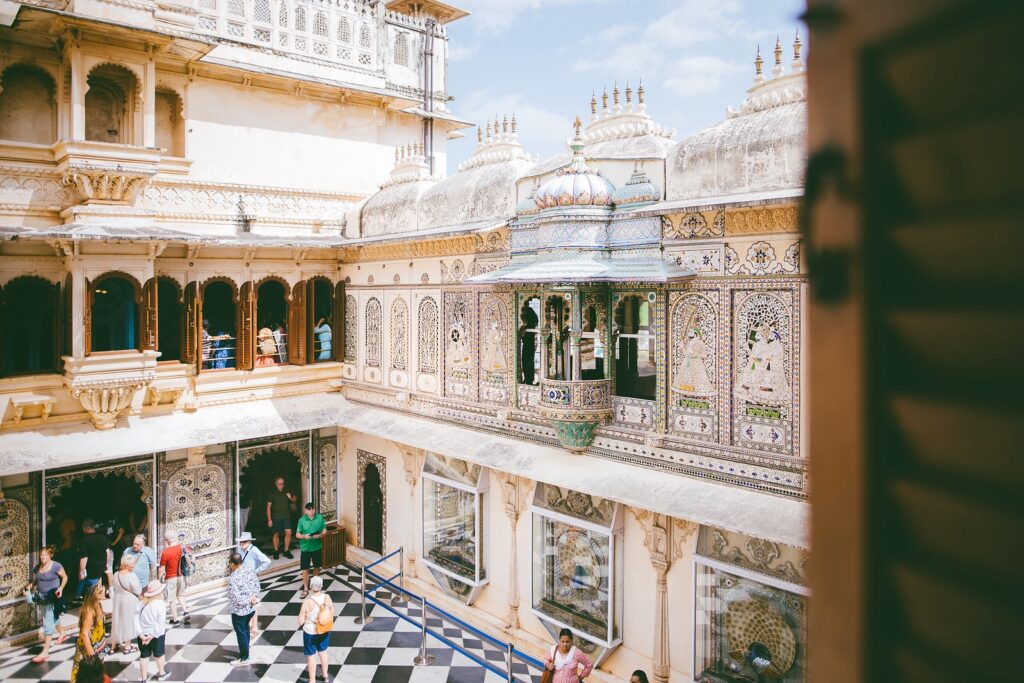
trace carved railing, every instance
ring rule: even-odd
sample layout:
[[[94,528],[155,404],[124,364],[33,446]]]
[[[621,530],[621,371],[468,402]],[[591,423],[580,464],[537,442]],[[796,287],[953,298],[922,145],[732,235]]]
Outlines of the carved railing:
[[[364,0],[197,0],[197,30],[230,40],[288,53],[302,55],[370,70],[379,69],[377,46],[381,38],[375,10]]]

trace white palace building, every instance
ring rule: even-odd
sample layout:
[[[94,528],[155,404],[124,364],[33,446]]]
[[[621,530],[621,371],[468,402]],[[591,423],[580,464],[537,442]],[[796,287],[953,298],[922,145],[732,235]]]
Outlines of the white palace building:
[[[520,145],[512,113],[470,130],[449,104],[446,25],[467,13],[434,0],[0,0],[0,639],[13,646],[35,636],[37,623],[22,593],[41,546],[70,547],[85,515],[160,540],[167,528],[184,535],[199,553],[195,592],[223,584],[226,556],[246,529],[268,548],[267,530],[257,516],[277,475],[341,526],[353,566],[402,546],[406,585],[475,625],[538,657],[565,625],[600,664],[591,681],[625,681],[639,667],[659,682],[757,680],[747,655],[755,642],[769,653],[771,680],[805,681],[808,531],[804,337],[807,287],[797,220],[806,152],[805,78],[799,44],[756,59],[754,83],[717,125],[681,138],[657,123],[642,87],[615,88],[582,105],[584,121],[565,121],[566,153],[540,162]],[[446,142],[465,134],[477,135],[475,153],[446,176]]]

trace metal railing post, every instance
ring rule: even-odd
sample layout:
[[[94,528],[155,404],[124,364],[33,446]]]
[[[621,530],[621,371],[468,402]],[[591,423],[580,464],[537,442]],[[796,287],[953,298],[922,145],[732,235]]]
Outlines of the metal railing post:
[[[373,617],[366,614],[366,570],[365,565],[361,567],[361,581],[360,585],[361,591],[361,610],[360,617],[358,617],[354,620],[356,624],[364,625],[372,622]]]
[[[507,642],[506,647],[507,683],[515,683],[515,679],[513,673],[513,654],[514,646],[511,642]]]
[[[390,603],[394,606],[400,605],[406,602],[404,576],[404,546],[400,546],[398,550],[399,556],[399,571],[398,575],[399,581],[399,591],[395,593]]]
[[[425,597],[421,597],[421,617],[422,621],[421,628],[421,640],[420,653],[414,659],[414,665],[430,665],[435,661],[435,657],[427,652],[427,640],[428,636],[427,627],[427,603]]]

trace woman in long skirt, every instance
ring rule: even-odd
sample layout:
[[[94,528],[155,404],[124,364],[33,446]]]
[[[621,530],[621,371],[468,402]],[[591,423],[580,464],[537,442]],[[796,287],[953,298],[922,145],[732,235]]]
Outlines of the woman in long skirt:
[[[139,605],[139,597],[142,592],[141,582],[134,572],[135,558],[130,555],[121,557],[120,569],[113,577],[111,589],[113,601],[111,632],[112,643],[126,654],[133,652],[137,649],[132,642],[138,637],[135,628],[135,615]]]

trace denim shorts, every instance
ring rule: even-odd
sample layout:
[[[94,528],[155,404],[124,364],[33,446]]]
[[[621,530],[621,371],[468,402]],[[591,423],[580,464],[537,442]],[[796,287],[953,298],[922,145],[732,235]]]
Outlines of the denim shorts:
[[[330,633],[316,634],[310,634],[303,631],[303,649],[306,656],[312,656],[319,652],[327,651],[329,644],[329,639]]]

